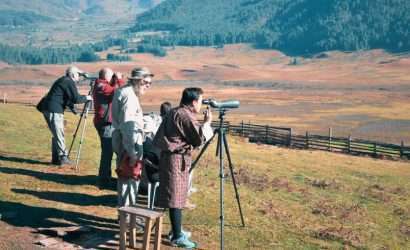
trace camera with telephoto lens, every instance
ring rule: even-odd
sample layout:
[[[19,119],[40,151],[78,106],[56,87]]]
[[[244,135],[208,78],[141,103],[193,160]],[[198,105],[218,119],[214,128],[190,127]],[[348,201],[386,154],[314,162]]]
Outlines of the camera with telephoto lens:
[[[83,77],[84,79],[91,80],[96,80],[97,78],[97,77],[90,74],[86,72],[82,72],[78,74],[80,75],[79,76]]]
[[[240,104],[241,103],[237,100],[227,100],[219,102],[214,99],[210,99],[204,99],[202,102],[202,104],[207,105],[213,108],[220,109],[229,109],[238,108]]]

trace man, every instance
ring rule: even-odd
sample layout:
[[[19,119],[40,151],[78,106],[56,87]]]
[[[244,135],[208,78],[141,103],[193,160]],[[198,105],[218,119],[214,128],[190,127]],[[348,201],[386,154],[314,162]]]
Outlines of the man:
[[[48,93],[40,102],[37,106],[38,110],[43,113],[45,119],[52,134],[52,164],[59,165],[72,164],[68,158],[65,144],[64,131],[64,111],[66,107],[74,110],[74,104],[84,103],[92,100],[91,96],[80,95],[75,84],[79,82],[80,74],[84,73],[75,66],[71,66],[66,69],[65,76],[61,77],[55,81]]]
[[[99,73],[99,77],[95,82],[93,94],[95,112],[94,121],[94,125],[99,135],[101,147],[101,152],[99,169],[98,180],[98,187],[101,189],[112,187],[113,182],[112,181],[111,165],[113,153],[112,144],[112,134],[113,130],[112,125],[112,120],[111,109],[114,92],[117,88],[123,85],[123,81],[119,73],[114,74],[112,70],[108,68],[102,68]]]
[[[192,159],[191,154],[192,150],[203,144],[206,140],[211,138],[213,134],[210,124],[212,120],[212,115],[209,109],[205,112],[203,125],[201,127],[195,116],[200,112],[202,104],[202,99],[203,91],[199,88],[186,88],[183,92],[179,107],[172,109],[165,117],[154,139],[154,145],[158,147],[161,151],[160,164],[160,175],[159,198],[158,202],[159,207],[168,208],[172,227],[171,242],[174,246],[192,249],[198,245],[189,239],[191,233],[182,231],[181,223],[182,219],[182,209],[185,207],[188,193],[189,171]]]
[[[133,69],[129,78],[128,84],[116,90],[113,98],[112,107],[112,124],[114,128],[112,141],[114,151],[117,156],[117,168],[118,178],[117,182],[118,200],[118,207],[135,205],[137,195],[140,176],[122,176],[119,170],[121,166],[121,161],[128,156],[130,168],[134,167],[136,162],[142,160],[143,152],[143,131],[144,127],[143,116],[143,112],[141,108],[139,99],[151,86],[153,74],[145,67]]]

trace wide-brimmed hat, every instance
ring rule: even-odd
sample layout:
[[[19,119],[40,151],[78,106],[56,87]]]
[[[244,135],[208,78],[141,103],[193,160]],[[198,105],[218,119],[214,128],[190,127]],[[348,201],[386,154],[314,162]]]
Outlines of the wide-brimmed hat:
[[[138,68],[134,68],[131,72],[131,76],[127,78],[133,80],[139,80],[143,79],[147,77],[152,77],[155,75],[151,73],[151,71],[146,67],[136,67]]]

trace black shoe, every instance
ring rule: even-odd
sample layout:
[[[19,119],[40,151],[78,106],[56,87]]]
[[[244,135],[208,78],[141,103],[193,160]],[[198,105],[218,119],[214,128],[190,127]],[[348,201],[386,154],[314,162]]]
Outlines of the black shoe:
[[[67,165],[73,165],[73,163],[67,156],[63,156],[60,161],[60,165],[59,163],[60,166]]]
[[[54,158],[51,162],[52,165],[61,165],[61,161],[60,160],[56,160]]]

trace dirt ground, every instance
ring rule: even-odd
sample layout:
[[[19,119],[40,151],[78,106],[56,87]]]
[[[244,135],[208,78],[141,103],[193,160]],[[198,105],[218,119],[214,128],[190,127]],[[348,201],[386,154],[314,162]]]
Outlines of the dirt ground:
[[[410,56],[406,54],[392,55],[380,50],[351,53],[344,53],[335,51],[323,53],[312,58],[292,58],[277,51],[265,50],[256,50],[246,45],[230,45],[221,49],[177,47],[168,51],[168,56],[161,58],[146,54],[133,54],[133,62],[102,62],[90,64],[77,64],[81,68],[95,74],[101,67],[110,67],[127,75],[130,70],[137,65],[149,66],[155,74],[155,83],[150,91],[142,100],[144,111],[157,111],[161,102],[169,101],[174,105],[178,104],[180,94],[183,88],[189,86],[202,86],[206,92],[205,97],[211,97],[218,100],[237,99],[241,102],[240,108],[229,112],[227,119],[233,122],[247,122],[292,128],[296,134],[303,134],[307,131],[317,134],[327,134],[331,127],[335,136],[352,137],[386,142],[410,144],[410,117],[409,113],[410,79],[408,72],[410,65]],[[14,66],[1,63],[0,68],[0,100],[36,103],[46,92],[54,80],[63,73],[67,65]],[[82,93],[87,93],[89,88],[86,80],[81,88]],[[296,65],[289,63],[296,59]],[[107,52],[100,54],[103,58]]]

